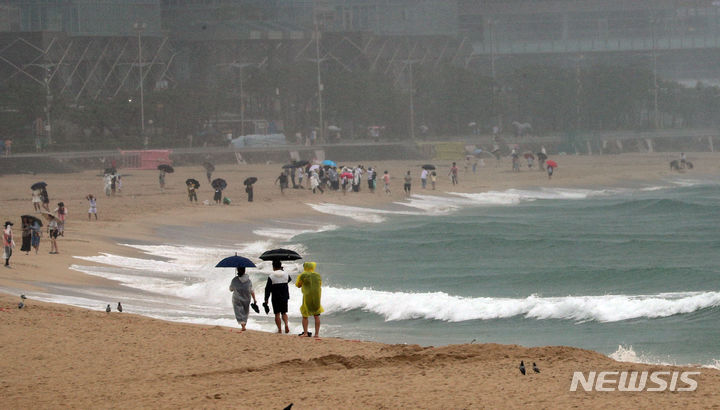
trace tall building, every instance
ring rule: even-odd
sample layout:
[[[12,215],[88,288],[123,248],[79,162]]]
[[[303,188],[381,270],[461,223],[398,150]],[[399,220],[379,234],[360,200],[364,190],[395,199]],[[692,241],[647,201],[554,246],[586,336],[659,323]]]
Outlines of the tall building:
[[[579,59],[585,64],[597,63],[646,64],[651,60],[663,76],[678,79],[694,79],[716,81],[720,76],[716,68],[720,60],[720,2],[711,0],[468,0],[458,0],[460,33],[473,41],[472,63],[485,72],[534,62],[544,62],[556,64],[576,64]]]

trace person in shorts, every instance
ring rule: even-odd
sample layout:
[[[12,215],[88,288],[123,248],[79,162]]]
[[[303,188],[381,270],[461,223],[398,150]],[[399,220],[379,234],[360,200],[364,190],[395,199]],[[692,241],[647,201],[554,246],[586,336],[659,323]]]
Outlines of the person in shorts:
[[[91,216],[94,215],[96,221],[97,219],[97,201],[95,197],[91,194],[88,194],[86,198],[87,199],[89,204],[88,215],[88,220],[91,220]]]
[[[48,224],[47,228],[48,232],[50,238],[51,246],[50,254],[58,254],[59,252],[57,244],[57,237],[59,236],[58,219],[51,214],[45,214],[48,219]]]
[[[267,312],[268,299],[271,300],[273,312],[275,316],[275,321],[277,328],[277,333],[282,333],[281,328],[282,323],[284,323],[285,333],[289,333],[288,317],[287,313],[288,311],[289,289],[288,284],[292,279],[284,270],[280,260],[272,260],[273,271],[268,278],[265,289],[264,306]]]

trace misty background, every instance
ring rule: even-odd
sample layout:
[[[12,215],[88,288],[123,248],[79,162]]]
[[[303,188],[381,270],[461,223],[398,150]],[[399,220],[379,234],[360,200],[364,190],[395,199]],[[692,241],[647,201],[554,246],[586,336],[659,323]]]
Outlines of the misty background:
[[[292,143],[316,130],[321,142],[348,142],[376,137],[370,130],[381,130],[378,141],[421,139],[450,139],[472,135],[492,135],[494,126],[504,135],[559,136],[570,141],[590,138],[598,132],[680,130],[717,127],[720,104],[720,2],[706,1],[431,0],[124,0],[47,2],[39,0],[5,0],[0,3],[0,138],[12,138],[14,152],[129,148],[223,146],[229,138],[250,134],[283,133]]]

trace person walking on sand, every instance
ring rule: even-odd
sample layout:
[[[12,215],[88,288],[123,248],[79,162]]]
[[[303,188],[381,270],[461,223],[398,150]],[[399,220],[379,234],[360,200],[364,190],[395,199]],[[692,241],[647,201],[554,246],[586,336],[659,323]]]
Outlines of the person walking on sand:
[[[41,226],[39,220],[35,220],[32,225],[31,228],[31,234],[32,232],[31,241],[31,246],[35,249],[35,253],[37,254],[39,250],[40,238],[42,234]]]
[[[32,232],[30,219],[27,217],[21,217],[22,229],[22,236],[21,249],[20,247],[21,252],[26,252],[26,256],[30,252],[31,248],[31,244]]]
[[[41,190],[41,194],[42,206],[47,212],[50,212],[49,207],[50,200],[49,199],[49,195],[46,188],[42,186]]]
[[[251,183],[247,184],[246,185],[245,191],[247,194],[247,198],[248,202],[253,202],[253,184]]]
[[[411,172],[409,169],[404,177],[404,191],[407,197],[408,196],[409,196],[411,192],[411,185],[412,181]]]
[[[4,265],[6,268],[10,268],[9,261],[12,255],[12,250],[15,246],[15,243],[13,237],[12,227],[13,223],[7,220],[4,225],[3,236],[3,258],[6,260]]]
[[[458,169],[456,165],[456,162],[453,162],[448,175],[451,177],[452,184],[454,185],[458,184]]]
[[[222,202],[222,189],[219,188],[219,186],[215,188],[214,196],[213,198],[216,204],[221,204]]]
[[[551,179],[554,171],[553,166],[549,165],[547,165],[548,180],[549,179]]]
[[[250,300],[252,297],[253,303],[257,303],[251,280],[245,272],[245,267],[237,267],[237,276],[233,278],[228,289],[233,293],[232,298],[232,302],[235,316],[237,321],[241,326],[241,330],[245,331],[249,313],[250,304]]]
[[[32,191],[32,202],[34,210],[34,211],[39,212],[41,211],[41,206],[42,200],[41,195],[41,191],[40,189],[36,189]]]
[[[165,171],[161,170],[159,174],[159,183],[161,190],[163,190],[165,186]]]
[[[303,265],[304,271],[297,277],[296,286],[302,289],[303,301],[300,310],[302,317],[303,332],[299,336],[311,336],[308,332],[308,317],[313,315],[315,323],[315,333],[314,337],[318,338],[320,330],[320,315],[324,310],[321,305],[321,293],[322,281],[321,277],[315,270],[316,266],[316,262],[305,262]]]
[[[391,195],[390,184],[390,178],[389,174],[387,170],[385,170],[383,176],[384,187],[384,191],[386,195]]]
[[[58,222],[59,235],[64,237],[64,231],[65,223],[67,212],[67,208],[65,207],[63,202],[59,202],[57,207],[54,211],[57,216]]]
[[[280,260],[273,260],[272,265],[273,271],[268,278],[265,289],[264,303],[263,306],[267,309],[268,300],[271,300],[277,328],[277,333],[282,333],[281,326],[284,322],[285,333],[289,333],[288,315],[287,314],[288,310],[289,290],[288,284],[292,279],[284,270]]]
[[[197,202],[197,189],[195,184],[191,182],[192,183],[187,184],[188,197],[190,202],[194,202],[193,201]]]
[[[281,171],[280,175],[276,178],[275,183],[277,184],[279,183],[281,194],[284,194],[284,189],[288,187],[288,178],[285,172]]]
[[[88,201],[89,206],[88,213],[88,220],[91,220],[91,216],[93,215],[95,216],[95,220],[97,220],[97,201],[95,197],[91,194],[88,194],[86,198]]]
[[[311,188],[314,195],[316,193],[316,189],[320,191],[320,193],[324,193],[324,191],[320,184],[320,183],[318,175],[315,171],[312,171],[310,178],[311,184]]]
[[[430,177],[432,190],[435,190],[436,188],[437,173],[434,170],[430,172]]]
[[[51,214],[45,214],[48,219],[48,224],[47,228],[51,243],[51,247],[50,254],[58,254],[59,252],[57,244],[57,238],[59,234],[58,225],[58,220]]]
[[[427,169],[422,169],[420,177],[421,181],[421,185],[422,189],[426,189],[428,176],[429,173]]]

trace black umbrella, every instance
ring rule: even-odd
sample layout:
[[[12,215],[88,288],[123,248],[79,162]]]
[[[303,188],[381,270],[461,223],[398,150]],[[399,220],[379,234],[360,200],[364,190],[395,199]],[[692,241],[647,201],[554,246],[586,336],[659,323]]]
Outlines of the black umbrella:
[[[171,166],[167,164],[161,164],[157,166],[157,169],[163,171],[167,173],[172,173],[174,172],[174,168]]]
[[[288,261],[297,260],[303,258],[296,252],[291,250],[285,249],[280,249],[267,250],[260,257],[261,260],[267,261],[271,260]]]
[[[30,225],[32,225],[36,222],[42,227],[43,225],[42,221],[38,218],[34,216],[30,215],[22,215],[21,218],[21,222],[23,218],[24,219],[28,219]]]
[[[547,155],[541,152],[539,152],[536,154],[538,159],[541,161],[543,161],[547,159]]]
[[[422,166],[423,169],[428,170],[434,170],[437,168],[433,165],[430,164],[426,164]]]
[[[217,178],[212,181],[211,186],[216,189],[224,190],[227,186],[227,182],[223,179],[221,178]]]
[[[293,167],[301,167],[309,164],[309,161],[305,160],[298,160],[300,161],[295,161],[292,163]]]
[[[200,185],[198,181],[194,179],[190,178],[186,180],[186,185],[192,185],[196,188],[199,188]]]
[[[219,262],[215,267],[230,267],[234,268],[241,267],[257,267],[252,261],[247,258],[240,256],[236,255],[225,258]]]
[[[117,172],[116,168],[112,167],[109,167],[104,170],[104,174],[116,174]]]
[[[36,182],[31,186],[31,190],[38,190],[43,188],[47,186],[47,183],[45,182]]]
[[[215,168],[216,167],[212,164],[208,162],[204,162],[206,163],[203,163],[203,167],[209,172],[214,172]]]
[[[255,183],[256,181],[257,183],[257,177],[249,177],[245,179],[243,183],[245,185],[250,185]]]
[[[295,168],[297,167],[292,164],[286,164],[281,167],[284,169],[290,169]]]

